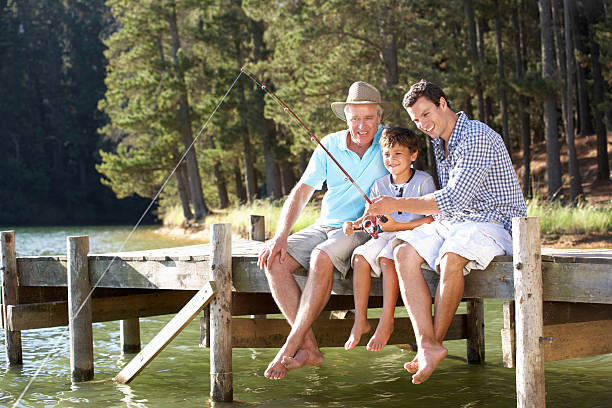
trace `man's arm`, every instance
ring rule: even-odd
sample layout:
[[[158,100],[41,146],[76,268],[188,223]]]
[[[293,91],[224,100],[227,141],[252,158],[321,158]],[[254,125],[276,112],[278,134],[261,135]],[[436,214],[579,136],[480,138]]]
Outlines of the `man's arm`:
[[[376,215],[390,214],[397,211],[410,212],[416,214],[430,215],[440,213],[433,192],[419,197],[400,197],[380,196],[373,199],[371,204],[366,203],[366,213]]]
[[[284,262],[286,258],[287,246],[287,239],[293,226],[297,220],[303,209],[310,199],[314,191],[314,188],[306,184],[299,182],[292,190],[284,204],[281,213],[278,223],[275,235],[266,247],[261,252],[258,259],[258,265],[260,268],[269,267],[275,256],[280,256],[280,263]]]

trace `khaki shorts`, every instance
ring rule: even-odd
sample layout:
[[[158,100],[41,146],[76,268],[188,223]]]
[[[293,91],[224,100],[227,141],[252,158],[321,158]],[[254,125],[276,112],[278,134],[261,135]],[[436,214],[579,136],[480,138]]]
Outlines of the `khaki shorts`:
[[[344,278],[350,268],[350,260],[353,250],[367,241],[371,237],[363,232],[357,232],[350,236],[346,236],[340,228],[323,225],[312,225],[290,236],[289,235],[287,252],[303,267],[307,270],[309,269],[310,257],[313,250],[318,249],[326,253],[332,262],[335,268]]]
[[[452,223],[444,220],[422,225],[416,229],[398,232],[393,243],[394,248],[405,241],[412,246],[432,269],[438,272],[441,258],[447,253],[455,253],[469,260],[463,271],[465,276],[473,269],[479,269],[484,270],[495,256],[502,255],[512,255],[512,236],[499,222],[472,222]]]

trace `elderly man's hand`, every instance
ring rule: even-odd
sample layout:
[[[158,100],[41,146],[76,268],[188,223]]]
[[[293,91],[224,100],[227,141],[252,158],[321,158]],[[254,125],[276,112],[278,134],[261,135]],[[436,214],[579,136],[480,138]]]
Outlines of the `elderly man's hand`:
[[[279,236],[274,236],[265,248],[261,251],[259,255],[257,265],[262,269],[269,269],[272,263],[275,256],[279,256],[279,263],[284,263],[286,259],[287,253],[287,238]]]
[[[379,196],[373,199],[372,198],[372,203],[366,203],[366,213],[372,215],[379,215],[390,214],[396,211],[395,207],[396,205],[396,200],[394,197],[386,196]]]

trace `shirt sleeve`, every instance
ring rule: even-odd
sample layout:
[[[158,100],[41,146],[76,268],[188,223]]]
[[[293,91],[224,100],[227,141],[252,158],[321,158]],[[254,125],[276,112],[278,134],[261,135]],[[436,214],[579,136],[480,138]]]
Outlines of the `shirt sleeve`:
[[[469,203],[473,200],[475,193],[482,184],[485,177],[493,163],[495,158],[495,152],[492,144],[484,134],[468,135],[464,143],[457,147],[457,151],[452,153],[452,159],[456,161],[449,173],[449,177],[447,185],[440,190],[433,193],[440,212],[455,212],[467,207]],[[451,159],[450,155],[447,159]]]
[[[423,181],[420,188],[420,194],[421,196],[432,193],[436,190],[435,184],[433,179],[429,174]]]
[[[311,157],[307,167],[302,176],[300,182],[312,187],[316,190],[321,190],[323,183],[326,179],[327,167],[326,153],[318,144]]]

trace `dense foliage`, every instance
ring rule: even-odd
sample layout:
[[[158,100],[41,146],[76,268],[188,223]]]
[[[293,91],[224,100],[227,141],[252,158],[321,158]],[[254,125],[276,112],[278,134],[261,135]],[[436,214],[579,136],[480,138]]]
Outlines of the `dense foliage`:
[[[200,218],[209,213],[209,207],[222,208],[264,197],[279,198],[290,191],[315,146],[305,133],[279,105],[239,70],[246,65],[291,106],[319,137],[344,126],[329,110],[329,102],[344,99],[349,85],[357,79],[375,84],[399,109],[384,122],[395,125],[409,125],[409,117],[401,108],[401,98],[411,84],[423,77],[445,87],[453,108],[489,124],[503,136],[511,152],[522,152],[520,175],[526,197],[536,187],[547,185],[549,199],[558,199],[564,188],[572,202],[582,195],[580,170],[577,166],[574,137],[598,133],[598,179],[608,180],[610,174],[606,132],[611,125],[612,6],[603,0],[447,0],[292,0],[279,2],[261,0],[130,0],[37,2],[23,0],[0,3],[0,50],[1,64],[0,107],[3,147],[0,151],[0,178],[2,190],[12,203],[0,202],[0,222],[23,222],[43,211],[64,221],[78,221],[77,213],[114,205],[99,179],[119,197],[153,197],[237,77],[237,81],[161,195],[161,211],[180,204],[185,218]],[[533,179],[529,165],[531,144],[547,140],[547,174],[545,180]],[[423,137],[420,166],[433,168],[429,142]],[[567,168],[561,166],[560,145],[568,146]]]

